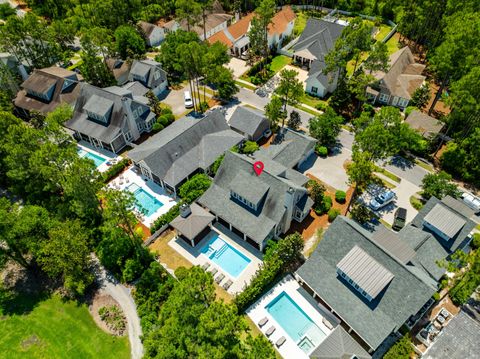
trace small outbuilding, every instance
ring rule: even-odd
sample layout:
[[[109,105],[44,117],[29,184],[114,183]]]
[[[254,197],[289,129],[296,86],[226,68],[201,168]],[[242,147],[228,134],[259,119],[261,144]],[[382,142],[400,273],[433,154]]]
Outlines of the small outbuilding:
[[[178,236],[194,247],[210,231],[210,227],[212,222],[216,217],[203,208],[195,203],[189,205],[185,203],[180,206],[180,213],[170,224],[170,226],[177,230]]]
[[[414,109],[410,114],[405,121],[410,127],[420,133],[423,137],[427,138],[431,138],[437,136],[442,130],[444,126],[444,123],[428,115]]]
[[[248,140],[253,141],[257,141],[261,139],[270,128],[269,122],[264,113],[258,110],[243,106],[238,106],[235,110],[230,119],[229,124],[231,129],[241,134]]]

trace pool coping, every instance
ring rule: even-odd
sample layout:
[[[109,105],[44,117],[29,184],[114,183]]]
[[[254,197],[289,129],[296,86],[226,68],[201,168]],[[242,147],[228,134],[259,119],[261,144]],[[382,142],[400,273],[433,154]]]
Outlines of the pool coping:
[[[111,166],[107,166],[107,162],[112,160],[115,159],[120,160],[121,158],[112,152],[102,149],[95,148],[90,144],[83,140],[76,143],[77,147],[83,150],[94,154],[106,160],[99,166],[95,169],[101,173],[107,171]]]
[[[249,251],[244,247],[238,243],[240,240],[224,230],[215,224],[216,225],[210,225],[210,229],[218,233],[221,239],[223,240],[245,256],[251,261],[238,277],[235,278],[231,276],[218,265],[210,260],[207,256],[203,254],[201,250],[208,242],[207,236],[201,239],[195,247],[192,247],[176,235],[173,239],[169,241],[168,245],[188,260],[194,265],[202,266],[206,263],[210,263],[210,267],[207,270],[217,269],[219,271],[214,275],[215,279],[221,272],[226,276],[220,283],[222,286],[229,278],[233,283],[227,291],[228,293],[233,295],[243,290],[244,288],[250,281],[262,262],[263,256],[260,252],[256,253]]]
[[[246,313],[263,334],[273,325],[276,329],[274,333],[268,338],[274,345],[283,335],[286,339],[285,343],[280,348],[276,348],[282,357],[287,358],[310,359],[309,355],[322,343],[317,343],[308,354],[301,350],[289,335],[267,310],[266,307],[283,292],[286,292],[290,297],[301,309],[326,335],[324,341],[330,334],[334,328],[330,329],[324,324],[323,320],[329,321],[326,317],[321,314],[321,309],[313,306],[300,292],[301,288],[297,281],[291,275],[287,275],[278,283],[251,306],[247,309]],[[265,317],[269,320],[261,329],[258,325],[259,321]],[[336,323],[329,323],[333,326]]]

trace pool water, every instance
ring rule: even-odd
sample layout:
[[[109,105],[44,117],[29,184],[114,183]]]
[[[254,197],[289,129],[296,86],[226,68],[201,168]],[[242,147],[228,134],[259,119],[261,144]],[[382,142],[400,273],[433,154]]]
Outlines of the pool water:
[[[212,231],[209,235],[211,237],[207,244],[201,249],[201,252],[208,257],[211,261],[219,266],[223,270],[233,277],[236,278],[242,273],[251,261],[250,259],[245,256],[235,248],[231,246],[220,238],[218,233]]]
[[[292,299],[286,292],[282,292],[265,307],[267,311],[290,337],[296,342],[298,347],[308,354],[322,342],[326,335],[310,318]]]
[[[163,206],[163,203],[158,200],[150,194],[136,184],[132,184],[126,188],[133,193],[136,200],[136,208],[147,216],[149,216],[156,212],[159,208]]]
[[[83,158],[87,158],[93,160],[94,163],[96,167],[98,167],[105,162],[106,162],[106,159],[94,153],[92,153],[81,148],[78,148],[77,153],[78,151],[79,156]]]

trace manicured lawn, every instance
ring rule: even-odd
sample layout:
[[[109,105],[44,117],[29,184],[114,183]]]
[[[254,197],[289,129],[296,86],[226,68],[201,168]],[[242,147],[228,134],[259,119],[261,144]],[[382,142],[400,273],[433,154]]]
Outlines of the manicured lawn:
[[[270,65],[270,69],[276,73],[279,72],[282,68],[291,63],[292,59],[291,58],[284,55],[278,55],[272,59],[272,61]]]
[[[300,99],[300,102],[309,106],[316,108],[317,105],[321,103],[323,103],[326,107],[328,104],[328,102],[319,98],[312,96],[306,93],[304,93]]]
[[[375,165],[375,172],[381,173],[392,180],[399,183],[401,182],[401,178],[381,167]]]
[[[4,358],[84,358],[121,359],[130,357],[128,337],[114,337],[102,331],[94,322],[89,313],[86,305],[70,301],[64,302],[60,297],[55,296],[42,300],[35,305],[31,297],[22,296],[14,299],[15,307],[10,306],[10,311],[0,307],[0,356]],[[33,308],[25,314],[11,314],[11,312],[20,312],[26,308]]]
[[[236,85],[252,90],[254,90],[257,88],[252,84],[253,85],[248,85],[244,83],[239,81],[235,81]],[[242,78],[243,80],[243,76],[242,74]],[[247,80],[249,79],[245,80],[245,81],[249,81]]]
[[[385,24],[381,24],[380,27],[380,31],[376,34],[375,38],[378,42],[379,41],[383,40],[386,36],[392,29],[391,27]]]
[[[300,11],[296,13],[297,17],[294,25],[293,32],[294,36],[299,36],[303,31],[306,25],[307,19],[308,19],[308,15],[304,12],[302,11]]]
[[[399,41],[399,35],[397,31],[386,43],[387,44],[388,54],[390,55],[394,53],[399,50],[400,46]]]

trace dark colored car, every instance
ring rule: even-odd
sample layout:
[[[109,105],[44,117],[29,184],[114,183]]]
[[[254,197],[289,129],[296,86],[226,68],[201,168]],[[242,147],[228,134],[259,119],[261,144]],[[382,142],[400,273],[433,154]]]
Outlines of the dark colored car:
[[[394,230],[398,231],[402,229],[405,225],[406,221],[406,217],[407,211],[405,208],[398,208],[395,213],[394,216],[394,222],[392,228]]]

